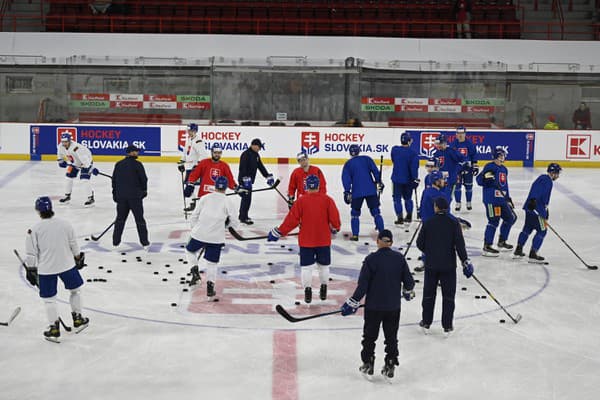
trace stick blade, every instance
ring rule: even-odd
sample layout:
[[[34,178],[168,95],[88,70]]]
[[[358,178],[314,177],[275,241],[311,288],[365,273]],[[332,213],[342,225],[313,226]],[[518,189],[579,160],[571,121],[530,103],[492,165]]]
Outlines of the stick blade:
[[[586,265],[588,269],[593,270],[597,270],[598,268],[598,266],[594,265]]]
[[[0,322],[0,326],[9,326],[12,322],[19,314],[21,310],[21,307],[17,307],[13,312],[9,318],[7,322]]]
[[[295,318],[288,313],[281,305],[277,304],[275,308],[278,313],[285,319],[288,321],[293,323],[298,322],[298,319]]]
[[[521,314],[517,314],[517,315],[514,319],[514,323],[516,324],[522,319],[522,315]]]

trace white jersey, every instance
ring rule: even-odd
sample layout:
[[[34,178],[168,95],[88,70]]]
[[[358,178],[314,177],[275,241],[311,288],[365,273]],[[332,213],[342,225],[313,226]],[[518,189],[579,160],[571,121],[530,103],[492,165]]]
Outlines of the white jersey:
[[[225,243],[225,235],[226,221],[228,217],[230,225],[237,228],[237,221],[235,217],[235,211],[228,202],[224,193],[216,192],[206,194],[199,199],[193,212],[190,219],[191,231],[191,237],[199,241],[216,244]]]
[[[28,267],[37,267],[40,275],[58,274],[68,270],[75,266],[74,257],[80,253],[80,249],[75,237],[74,229],[68,221],[59,218],[54,217],[42,220],[29,230],[26,240],[26,263]]]
[[[71,164],[77,168],[89,168],[92,163],[92,154],[90,150],[86,147],[74,141],[70,141],[69,148],[65,148],[62,143],[58,145],[58,150],[57,155],[59,160],[64,160]]]
[[[188,133],[182,154],[181,159],[185,164],[186,170],[190,170],[200,161],[204,159],[209,157],[208,153],[205,149],[203,141],[197,136],[192,139],[190,137]]]

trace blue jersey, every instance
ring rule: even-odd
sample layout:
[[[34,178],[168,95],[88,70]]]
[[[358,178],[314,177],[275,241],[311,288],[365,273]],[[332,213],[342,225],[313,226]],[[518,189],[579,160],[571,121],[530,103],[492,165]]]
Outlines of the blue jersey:
[[[391,178],[393,183],[404,184],[413,183],[418,177],[418,173],[419,159],[417,153],[408,146],[393,146],[391,152],[391,158],[393,165],[393,170]]]
[[[553,186],[552,178],[547,174],[542,174],[533,183],[530,189],[527,199],[524,204],[523,209],[529,211],[528,204],[531,199],[535,199],[536,205],[535,210],[542,218],[547,219],[548,217],[548,206],[550,199]]]
[[[470,161],[472,165],[477,163],[478,159],[476,149],[473,143],[469,139],[465,139],[462,143],[457,140],[453,141],[450,147],[453,148],[464,157],[466,161]]]
[[[508,173],[507,168],[503,165],[498,165],[494,162],[488,162],[482,171],[476,178],[478,185],[483,186],[483,203],[502,206],[507,204],[506,198],[510,197],[507,177]]]
[[[423,223],[434,215],[435,215],[434,208],[434,202],[436,198],[441,197],[445,197],[450,204],[450,199],[448,194],[441,190],[436,187],[431,186],[425,189],[422,194],[421,202],[420,206],[420,210],[421,219]]]
[[[437,149],[433,156],[439,159],[439,163],[440,165],[439,170],[448,172],[448,185],[451,186],[456,182],[458,173],[462,168],[461,164],[463,164],[466,160],[464,156],[460,154],[457,150],[453,148],[448,147],[444,150]]]
[[[370,196],[378,194],[375,183],[381,181],[380,173],[371,157],[364,155],[358,155],[348,160],[344,165],[342,173],[342,180],[344,191],[351,192],[353,198],[357,198]]]

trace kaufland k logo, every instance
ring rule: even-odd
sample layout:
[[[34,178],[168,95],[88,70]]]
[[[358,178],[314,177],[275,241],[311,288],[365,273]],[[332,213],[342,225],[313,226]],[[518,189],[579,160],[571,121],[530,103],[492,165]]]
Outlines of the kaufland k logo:
[[[185,130],[178,130],[177,138],[178,140],[178,149],[179,151],[183,151],[184,149],[187,137],[187,131]]]
[[[77,141],[77,128],[75,127],[57,127],[57,143],[58,145],[61,141],[61,135],[64,133],[70,133],[71,137],[71,140],[76,141]]]
[[[318,152],[320,148],[320,136],[319,132],[301,132],[301,145],[302,151],[308,154],[314,154]]]
[[[591,153],[591,135],[567,135],[567,150],[566,159],[590,159]]]
[[[420,138],[420,153],[428,157],[432,157],[436,149],[435,144],[436,139],[440,134],[440,132],[422,132]]]

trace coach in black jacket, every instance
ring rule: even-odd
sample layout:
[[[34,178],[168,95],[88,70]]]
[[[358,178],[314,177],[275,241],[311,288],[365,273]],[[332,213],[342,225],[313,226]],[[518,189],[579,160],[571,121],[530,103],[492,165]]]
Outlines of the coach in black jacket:
[[[147,177],[142,163],[137,160],[140,149],[133,145],[129,145],[126,150],[127,156],[122,160],[118,161],[115,165],[112,177],[112,190],[113,200],[117,205],[117,213],[113,233],[113,246],[119,246],[123,230],[130,210],[131,210],[134,216],[137,228],[140,244],[145,248],[149,246],[147,226],[143,216],[143,204],[142,199],[146,197],[147,193]]]
[[[250,226],[254,222],[249,218],[248,213],[250,208],[252,197],[252,189],[256,176],[257,170],[260,170],[261,174],[267,179],[267,185],[273,186],[275,181],[272,174],[267,171],[260,158],[259,152],[264,146],[260,139],[256,138],[252,140],[250,147],[243,152],[240,157],[238,179],[239,185],[248,191],[242,195],[239,212],[239,221]]]
[[[364,260],[360,273],[357,287],[353,294],[342,307],[342,315],[346,316],[355,312],[359,306],[361,300],[366,294],[364,317],[363,338],[361,356],[364,365],[359,370],[372,376],[374,359],[375,343],[378,336],[380,324],[382,325],[385,339],[385,364],[383,374],[391,378],[393,374],[394,367],[398,364],[398,348],[397,333],[399,325],[401,296],[408,300],[414,299],[414,281],[404,257],[401,253],[392,250],[393,239],[392,234],[389,230],[385,229],[379,233],[377,240],[378,251],[368,255]]]
[[[434,202],[435,215],[425,222],[417,238],[417,246],[425,255],[424,283],[422,305],[422,319],[420,325],[426,333],[432,323],[438,282],[440,282],[443,297],[442,306],[442,324],[445,334],[449,335],[453,328],[453,316],[455,307],[456,279],[456,252],[462,262],[464,275],[468,278],[473,274],[473,266],[468,258],[464,239],[459,222],[452,216],[448,214],[448,201],[443,197],[437,197]]]

